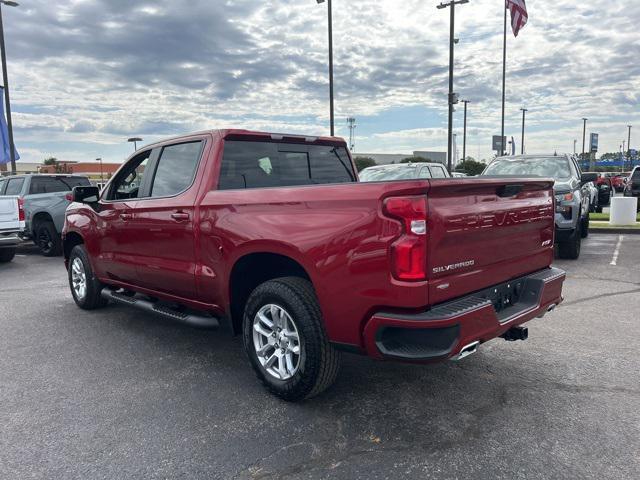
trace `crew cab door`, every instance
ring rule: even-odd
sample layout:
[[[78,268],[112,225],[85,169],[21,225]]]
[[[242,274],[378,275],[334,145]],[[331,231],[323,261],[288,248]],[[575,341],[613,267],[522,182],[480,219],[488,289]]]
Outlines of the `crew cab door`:
[[[197,298],[195,275],[196,263],[194,229],[194,219],[197,188],[194,184],[195,175],[206,144],[206,138],[195,137],[175,144],[167,144],[157,149],[157,156],[150,167],[151,181],[145,186],[146,190],[133,209],[133,218],[130,223],[129,229],[131,233],[139,286],[148,289],[188,299]]]
[[[132,223],[134,210],[139,198],[150,180],[148,168],[155,152],[146,150],[131,159],[118,172],[103,194],[96,210],[96,241],[98,245],[94,266],[98,276],[134,285],[138,283],[137,268],[136,270],[138,246]]]

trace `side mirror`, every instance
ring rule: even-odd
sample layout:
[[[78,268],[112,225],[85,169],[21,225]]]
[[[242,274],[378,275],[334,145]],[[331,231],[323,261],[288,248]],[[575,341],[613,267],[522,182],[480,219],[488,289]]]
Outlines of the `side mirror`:
[[[74,202],[85,203],[89,204],[98,202],[100,192],[98,187],[94,186],[77,186],[73,188],[72,194]]]
[[[586,173],[582,173],[581,178],[581,182],[583,185],[590,182],[596,182],[599,175],[595,172],[588,172]]]

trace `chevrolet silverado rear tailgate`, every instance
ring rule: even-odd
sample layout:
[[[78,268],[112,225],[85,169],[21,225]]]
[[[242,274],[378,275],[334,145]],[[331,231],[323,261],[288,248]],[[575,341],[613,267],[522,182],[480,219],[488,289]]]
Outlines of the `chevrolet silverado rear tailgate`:
[[[553,181],[539,178],[487,177],[476,177],[468,179],[447,179],[431,181],[428,196],[428,217],[427,269],[429,281],[429,302],[435,304],[546,268],[552,263],[554,230]]]

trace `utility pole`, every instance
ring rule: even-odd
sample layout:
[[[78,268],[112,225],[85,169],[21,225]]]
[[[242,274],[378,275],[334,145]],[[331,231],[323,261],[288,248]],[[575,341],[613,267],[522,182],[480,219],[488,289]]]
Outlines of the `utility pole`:
[[[577,139],[574,139],[573,142],[573,154],[575,155],[576,153],[576,149]]]
[[[330,135],[334,136],[335,132],[334,123],[334,85],[333,62],[333,38],[332,15],[332,0],[327,0],[328,14],[328,32],[329,54],[329,79],[330,101]],[[316,0],[318,5],[325,2],[325,0]]]
[[[349,147],[351,151],[353,151],[355,146],[355,132],[354,132],[356,127],[355,123],[356,121],[355,117],[352,117],[352,116],[347,118],[347,122],[349,130]]]
[[[468,3],[470,0],[452,0],[446,3],[442,3],[436,7],[439,9],[450,8],[450,28],[449,51],[449,82],[448,105],[448,138],[447,161],[447,167],[450,174],[452,170],[452,154],[453,126],[453,115],[454,105],[458,103],[457,95],[453,91],[453,84],[454,76],[453,72],[454,64],[454,47],[455,39],[454,35],[455,27],[455,5]]]
[[[2,0],[0,3],[0,42],[2,70],[3,76],[5,100],[7,120],[9,146],[11,169],[11,174],[16,175],[16,160],[15,147],[13,137],[13,133],[12,116],[11,111],[8,78],[6,54],[2,13],[2,5],[16,7],[20,4],[14,1]]]
[[[508,9],[505,3],[504,10],[504,23],[503,46],[503,59],[502,92],[502,103],[501,126],[501,146],[502,150],[501,154],[504,155],[505,153],[504,149],[505,115],[505,108],[506,86],[506,50],[507,28],[507,11]]]
[[[466,100],[461,100],[464,104],[464,117],[463,138],[463,152],[462,161],[464,162],[466,158],[466,149],[467,127],[467,106],[470,101]]]
[[[524,147],[525,143],[524,141],[525,137],[525,115],[528,110],[529,109],[523,108],[519,109],[522,111],[522,128],[521,149],[521,155],[524,155],[525,149]]]

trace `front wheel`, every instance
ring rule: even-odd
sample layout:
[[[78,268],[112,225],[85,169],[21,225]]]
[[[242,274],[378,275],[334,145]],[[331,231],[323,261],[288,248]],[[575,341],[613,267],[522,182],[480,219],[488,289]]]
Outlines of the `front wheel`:
[[[590,219],[590,215],[588,212],[587,215],[582,219],[581,224],[581,229],[580,234],[581,232],[581,238],[587,238],[589,234]]]
[[[72,250],[69,257],[68,268],[68,275],[69,283],[72,295],[75,302],[80,308],[87,310],[92,310],[106,305],[107,300],[102,297],[101,293],[103,286],[94,275],[87,253],[83,245],[77,245]]]
[[[332,384],[337,376],[340,363],[339,353],[330,345],[324,327],[321,311],[313,288],[310,282],[304,279],[295,277],[285,277],[265,282],[257,287],[250,296],[246,304],[243,321],[244,346],[252,367],[263,384],[270,392],[287,401],[298,401],[318,395]]]
[[[583,223],[579,221],[573,234],[568,241],[559,243],[559,254],[560,258],[565,259],[572,259],[574,260],[579,258],[581,247],[581,241],[582,237],[581,230],[581,223]]]

